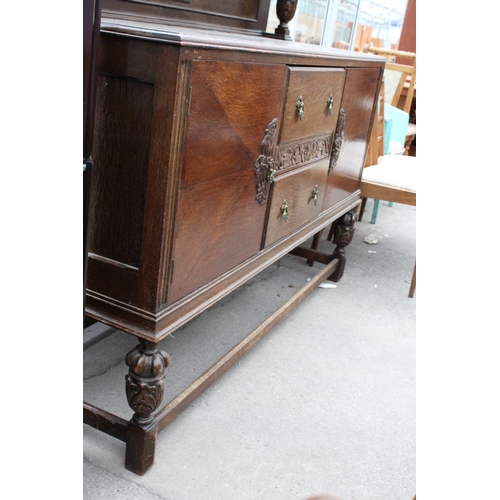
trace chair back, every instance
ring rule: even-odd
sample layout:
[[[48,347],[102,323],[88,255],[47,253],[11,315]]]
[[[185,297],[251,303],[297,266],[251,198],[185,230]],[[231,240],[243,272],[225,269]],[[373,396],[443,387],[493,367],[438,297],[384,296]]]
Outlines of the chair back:
[[[365,45],[364,52],[372,53],[386,57],[388,61],[386,64],[384,73],[385,89],[385,101],[389,104],[409,113],[415,89],[416,81],[416,53],[412,52],[401,51]],[[401,64],[396,62],[397,58],[408,60],[412,64]],[[403,96],[403,91],[406,87],[406,94]]]
[[[378,111],[373,123],[370,136],[365,164],[365,167],[376,165],[379,157],[384,155],[384,129],[385,125],[384,120],[384,105],[385,101],[384,96],[384,80],[382,80],[379,93],[378,106]]]

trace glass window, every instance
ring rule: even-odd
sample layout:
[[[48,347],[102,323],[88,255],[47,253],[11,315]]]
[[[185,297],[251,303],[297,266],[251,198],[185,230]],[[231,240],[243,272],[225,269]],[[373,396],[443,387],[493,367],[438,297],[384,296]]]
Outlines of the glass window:
[[[328,5],[328,0],[299,0],[297,6],[297,10],[293,19],[289,24],[291,38],[295,41],[305,43],[320,45],[324,28],[324,24]],[[268,22],[267,31],[272,33],[279,23],[279,20],[276,15],[276,0],[272,0]]]
[[[366,44],[390,48],[397,48],[406,10],[407,0],[299,0],[296,13],[289,25],[290,33],[293,40],[297,42],[314,44],[352,50],[362,50]],[[267,32],[273,32],[279,23],[276,13],[276,0],[272,0],[267,28]]]

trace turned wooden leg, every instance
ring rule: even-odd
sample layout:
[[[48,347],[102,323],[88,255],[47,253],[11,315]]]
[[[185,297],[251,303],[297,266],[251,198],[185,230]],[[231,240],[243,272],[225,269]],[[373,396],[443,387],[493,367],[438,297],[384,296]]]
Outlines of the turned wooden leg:
[[[312,250],[317,250],[323,233],[324,229],[321,229],[319,232],[314,235],[311,247]],[[314,264],[314,258],[310,257],[307,261],[308,264],[311,268]]]
[[[336,221],[335,220],[334,233],[334,241],[336,247],[333,253],[334,257],[339,259],[339,264],[336,270],[328,279],[337,282],[342,278],[344,272],[346,260],[345,255],[345,247],[351,243],[354,233],[354,225],[356,221],[356,215],[354,211],[349,211]]]
[[[153,463],[158,426],[154,419],[152,414],[159,406],[163,398],[165,369],[170,363],[169,356],[165,351],[158,349],[157,344],[141,339],[139,345],[127,354],[126,362],[129,367],[129,372],[126,376],[126,392],[129,405],[135,412],[127,427],[126,455],[125,465],[128,470],[140,475],[144,474]]]
[[[368,198],[364,197],[362,198],[362,202],[359,210],[358,221],[362,222],[362,219],[366,205],[367,199]]]

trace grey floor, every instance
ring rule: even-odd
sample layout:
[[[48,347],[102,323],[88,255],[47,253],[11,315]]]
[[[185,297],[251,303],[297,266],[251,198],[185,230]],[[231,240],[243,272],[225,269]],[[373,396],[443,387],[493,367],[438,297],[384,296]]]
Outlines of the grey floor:
[[[353,242],[347,249],[348,262],[343,279],[332,288],[319,288],[159,435],[154,466],[142,477],[124,469],[125,444],[83,424],[83,499],[244,500],[303,500],[321,493],[340,496],[344,500],[411,500],[416,492],[416,362],[416,304],[418,289],[413,299],[407,298],[416,254],[416,207],[381,204],[376,225],[370,224],[371,205],[370,201],[363,221],[357,223]],[[271,313],[310,278],[319,267],[309,268],[300,257],[287,256],[165,340],[163,346],[173,358],[166,377],[168,387],[165,404]],[[84,399],[128,419],[132,413],[126,403],[124,391],[125,354],[138,343],[131,336],[96,323],[84,333]],[[379,242],[369,246],[364,237],[375,235]],[[323,239],[321,249],[332,251],[331,243]]]

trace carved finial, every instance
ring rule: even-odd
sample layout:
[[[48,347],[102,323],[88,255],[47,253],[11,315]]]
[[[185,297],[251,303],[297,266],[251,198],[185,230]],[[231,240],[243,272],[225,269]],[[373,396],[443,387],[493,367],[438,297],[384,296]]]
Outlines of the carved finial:
[[[282,38],[287,40],[291,40],[290,31],[288,27],[288,23],[292,20],[295,14],[297,6],[298,0],[277,0],[276,11],[277,16],[280,21],[279,26],[275,30],[275,34]]]

